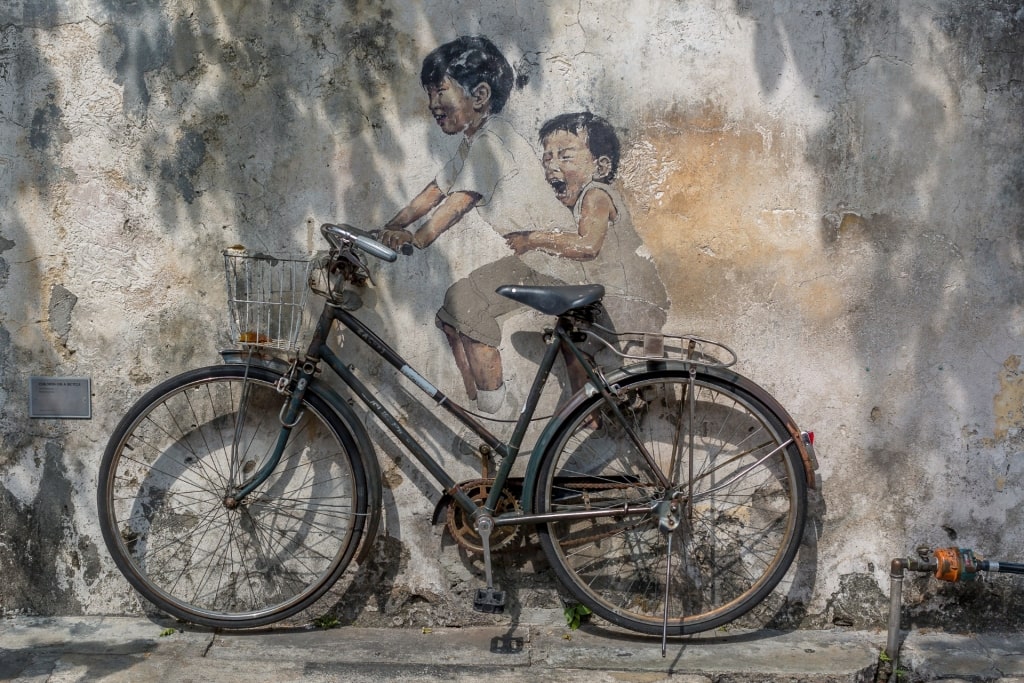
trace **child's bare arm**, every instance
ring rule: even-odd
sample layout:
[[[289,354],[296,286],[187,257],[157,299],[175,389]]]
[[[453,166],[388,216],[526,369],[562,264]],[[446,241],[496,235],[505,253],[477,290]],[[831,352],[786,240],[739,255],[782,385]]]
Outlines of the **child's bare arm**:
[[[455,192],[450,195],[445,195],[436,182],[432,182],[386,224],[380,240],[394,250],[410,240],[417,248],[424,248],[454,224],[479,201],[479,196],[468,192]],[[404,229],[432,211],[433,215],[413,234]]]
[[[431,181],[410,203],[396,214],[383,228],[387,230],[403,229],[425,215],[444,199],[444,194],[440,189],[435,181]]]
[[[539,250],[555,255],[576,260],[587,260],[595,258],[602,248],[610,222],[616,217],[616,211],[610,196],[605,191],[595,188],[587,192],[583,199],[577,232],[528,231],[512,233],[506,236],[506,241],[516,254],[520,255],[531,250]]]
[[[446,196],[431,216],[416,232],[411,239],[414,245],[421,249],[429,245],[457,222],[477,204],[481,197],[474,192],[462,191],[456,191]]]

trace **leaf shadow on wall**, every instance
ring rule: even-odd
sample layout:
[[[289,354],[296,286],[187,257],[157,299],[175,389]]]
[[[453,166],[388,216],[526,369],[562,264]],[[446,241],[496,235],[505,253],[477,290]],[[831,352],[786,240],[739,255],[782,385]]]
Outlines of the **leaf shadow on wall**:
[[[935,546],[948,542],[943,525],[972,531],[968,545],[984,546],[988,552],[1015,551],[1014,525],[991,524],[975,519],[970,506],[950,506],[948,499],[993,489],[984,479],[991,463],[971,464],[971,451],[992,449],[991,440],[970,436],[972,406],[990,404],[989,382],[977,370],[991,366],[994,379],[1004,358],[989,358],[989,343],[1013,334],[1009,323],[1024,297],[1024,281],[1019,278],[1024,220],[1024,136],[1019,123],[1024,115],[1019,76],[1019,56],[1024,46],[1024,22],[1016,2],[930,4],[832,2],[809,9],[737,0],[736,12],[756,22],[755,58],[763,93],[776,94],[787,70],[812,92],[826,114],[826,123],[807,140],[805,157],[820,177],[821,239],[846,305],[836,322],[849,331],[865,398],[863,429],[854,429],[856,443],[849,445],[877,475],[859,478],[868,489],[844,492],[832,490],[832,505],[848,509],[848,495],[864,495],[885,505],[899,553],[923,543]],[[921,453],[950,454],[943,467],[914,456]],[[1005,443],[995,448],[1018,453],[1024,443]],[[963,438],[967,453],[948,453]],[[929,520],[929,504],[946,512]],[[1011,505],[1020,513],[1024,500]]]

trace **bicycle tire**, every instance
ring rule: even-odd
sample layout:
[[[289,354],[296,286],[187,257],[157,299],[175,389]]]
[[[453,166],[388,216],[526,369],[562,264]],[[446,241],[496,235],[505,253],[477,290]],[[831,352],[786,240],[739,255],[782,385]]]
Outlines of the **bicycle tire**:
[[[635,508],[665,498],[666,490],[679,491],[687,502],[693,481],[691,515],[685,515],[673,535],[671,579],[669,575],[668,534],[659,528],[659,518],[654,512],[539,524],[540,542],[558,578],[577,600],[611,623],[640,633],[682,635],[712,629],[739,618],[763,600],[785,575],[800,545],[807,508],[806,478],[796,445],[778,448],[790,439],[782,420],[752,394],[725,378],[698,371],[693,380],[693,415],[689,407],[690,375],[684,368],[642,371],[620,382],[615,401],[670,482],[671,490],[656,482],[651,470],[599,394],[588,398],[567,416],[552,439],[538,470],[534,508],[539,513],[617,508],[626,503]],[[669,472],[674,444],[682,444],[677,456],[676,474]],[[690,479],[689,457],[691,433],[694,469]],[[669,607],[665,615],[666,587]]]
[[[105,543],[117,567],[135,589],[159,609],[182,620],[218,628],[250,628],[280,621],[310,606],[337,581],[351,561],[365,527],[367,497],[365,475],[353,436],[322,399],[309,390],[280,462],[268,479],[232,509],[225,502],[229,487],[260,469],[280,434],[279,410],[286,399],[274,389],[280,375],[262,368],[226,365],[197,369],[172,378],[151,390],[130,409],[112,434],[102,460],[97,495],[100,525]]]

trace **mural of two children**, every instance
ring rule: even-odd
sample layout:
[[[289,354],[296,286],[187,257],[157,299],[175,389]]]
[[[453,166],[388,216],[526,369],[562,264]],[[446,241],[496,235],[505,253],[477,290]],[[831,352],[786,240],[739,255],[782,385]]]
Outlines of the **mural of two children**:
[[[462,36],[437,48],[424,59],[421,75],[430,113],[445,135],[463,135],[456,154],[443,167],[434,180],[392,218],[381,233],[382,242],[395,249],[408,242],[420,249],[426,248],[472,210],[504,238],[510,250],[450,286],[436,320],[446,336],[468,395],[482,412],[496,414],[505,402],[506,389],[500,351],[501,333],[500,318],[521,306],[495,293],[501,284],[544,285],[599,283],[606,287],[604,305],[611,323],[623,330],[660,330],[665,321],[668,297],[652,261],[646,257],[624,201],[614,184],[620,158],[620,143],[612,125],[590,112],[560,114],[547,121],[539,130],[544,176],[559,202],[571,211],[574,226],[563,229],[540,229],[530,214],[529,198],[523,182],[536,168],[537,153],[500,113],[513,92],[514,72],[506,58],[489,39],[479,36]],[[567,352],[564,356],[573,391],[584,382],[583,370]]]

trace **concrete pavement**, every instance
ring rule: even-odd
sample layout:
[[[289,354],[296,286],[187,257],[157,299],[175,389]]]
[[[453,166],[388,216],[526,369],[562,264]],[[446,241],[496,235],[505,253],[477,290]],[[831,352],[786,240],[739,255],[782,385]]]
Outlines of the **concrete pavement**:
[[[269,628],[244,632],[215,632],[166,620],[125,617],[10,617],[0,620],[0,680],[46,683],[89,681],[147,683],[177,683],[191,681],[342,681],[358,683],[385,681],[455,681],[583,683],[677,681],[681,683],[874,682],[886,633],[858,631],[730,632],[670,640],[666,657],[662,657],[660,640],[591,626],[572,632],[559,623],[560,612],[540,609],[513,628],[506,626],[425,629],[309,628]],[[900,652],[901,681],[961,680],[1024,683],[1024,637],[1020,634],[954,635],[911,631]]]

